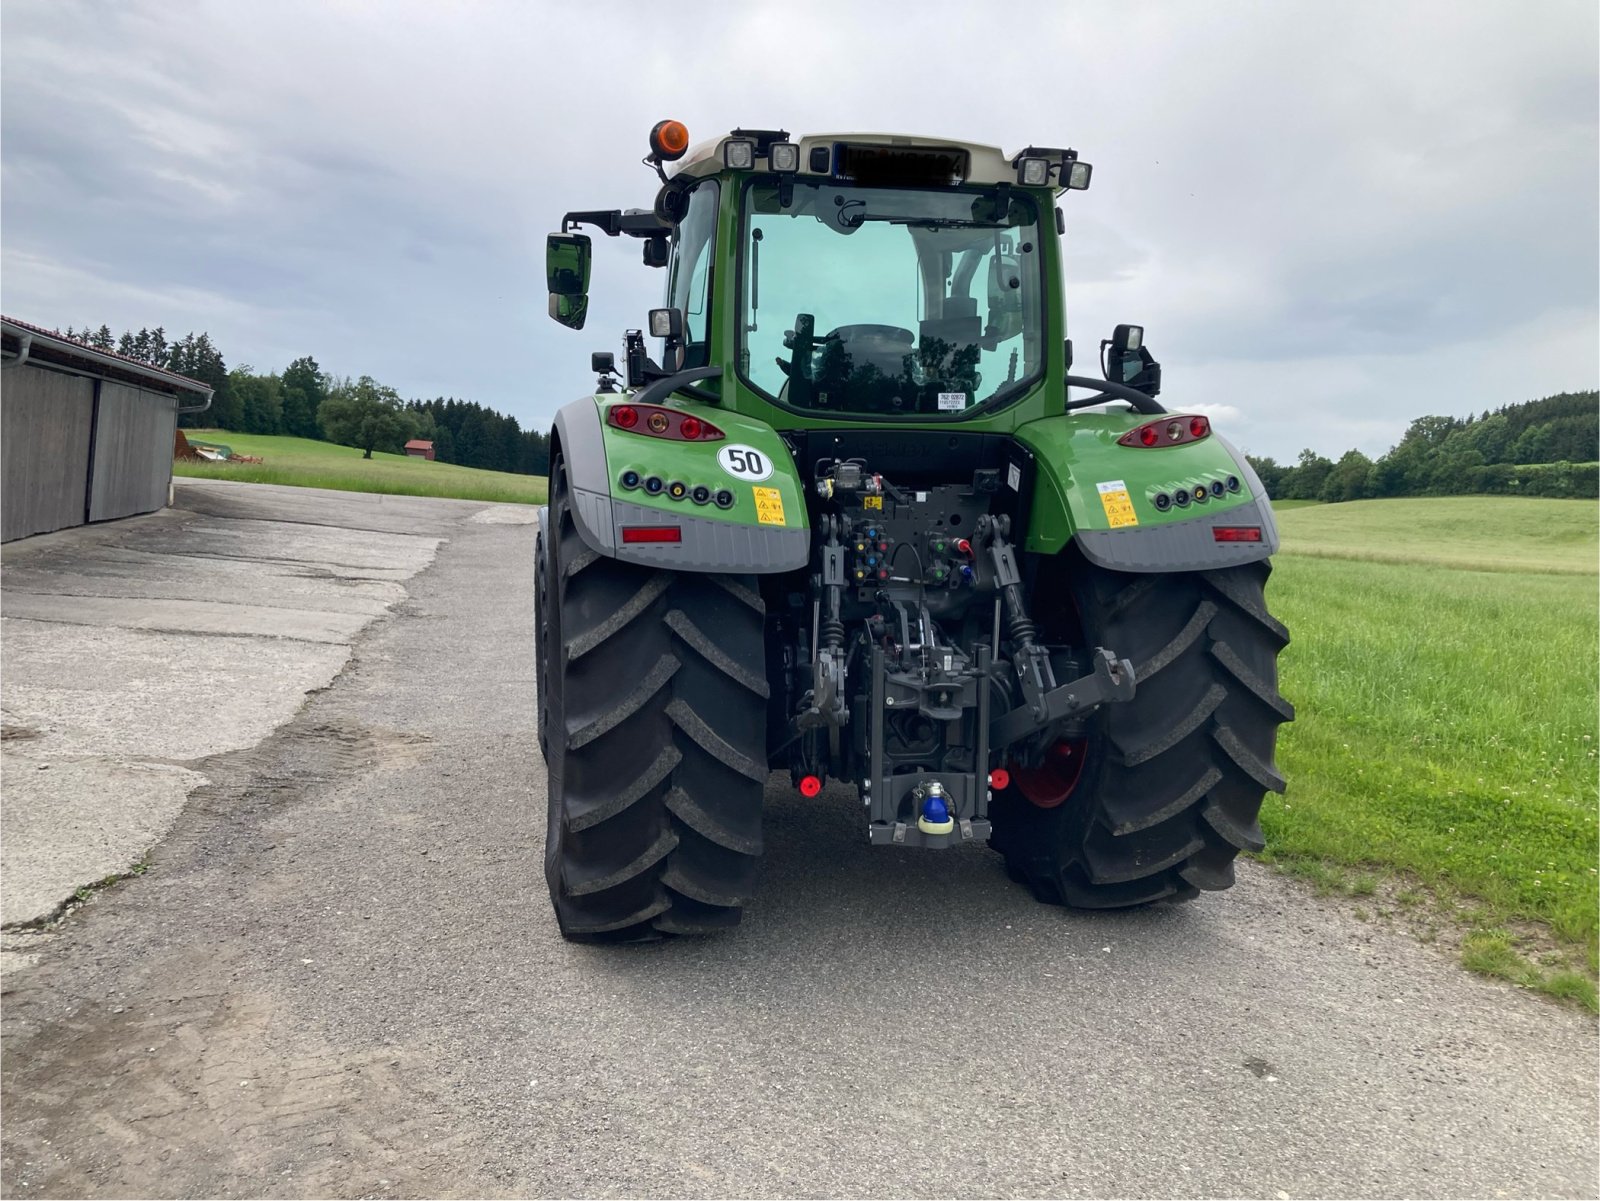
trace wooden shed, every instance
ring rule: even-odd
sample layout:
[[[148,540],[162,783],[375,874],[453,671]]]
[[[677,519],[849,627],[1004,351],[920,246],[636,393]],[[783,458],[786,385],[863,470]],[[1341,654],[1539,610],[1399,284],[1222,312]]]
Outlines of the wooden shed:
[[[0,472],[0,541],[156,510],[168,503],[178,413],[204,411],[212,399],[210,386],[113,353],[94,349],[51,331],[9,318],[0,318],[0,445],[3,449],[3,468]]]

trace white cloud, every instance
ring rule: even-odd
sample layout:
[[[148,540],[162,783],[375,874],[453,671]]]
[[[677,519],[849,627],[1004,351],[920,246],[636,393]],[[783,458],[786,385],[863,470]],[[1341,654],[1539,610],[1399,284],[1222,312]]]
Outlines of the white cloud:
[[[810,4],[802,37],[787,10],[768,5],[698,4],[689,20],[641,23],[556,3],[196,4],[8,0],[0,10],[5,309],[24,320],[208,329],[232,360],[274,367],[307,352],[340,371],[367,372],[408,394],[469,396],[537,425],[588,385],[587,355],[639,323],[663,285],[630,241],[599,243],[589,329],[572,335],[544,317],[541,238],[568,208],[648,205],[655,185],[638,162],[650,124],[673,115],[698,136],[742,124],[804,131],[871,127],[936,132],[1005,145],[1072,145],[1097,167],[1092,191],[1068,196],[1068,311],[1077,345],[1090,348],[1119,321],[1144,323],[1173,408],[1215,407],[1234,441],[1285,458],[1307,444],[1334,457],[1349,445],[1380,454],[1417,414],[1479,410],[1597,381],[1597,30],[1591,3],[1543,0],[1536,16],[1497,2],[1397,5],[1366,0],[1207,4],[1023,2],[1001,9],[931,0],[909,21],[900,5]]]

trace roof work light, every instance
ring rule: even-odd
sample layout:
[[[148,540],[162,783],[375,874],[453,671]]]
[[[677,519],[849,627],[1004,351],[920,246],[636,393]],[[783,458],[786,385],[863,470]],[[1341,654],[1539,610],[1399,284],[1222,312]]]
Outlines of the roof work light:
[[[769,165],[772,171],[778,173],[793,173],[799,170],[799,147],[796,143],[782,142],[773,142],[768,149]]]
[[[1051,164],[1048,159],[1040,157],[1023,157],[1017,163],[1019,185],[1027,187],[1043,187],[1048,184]]]

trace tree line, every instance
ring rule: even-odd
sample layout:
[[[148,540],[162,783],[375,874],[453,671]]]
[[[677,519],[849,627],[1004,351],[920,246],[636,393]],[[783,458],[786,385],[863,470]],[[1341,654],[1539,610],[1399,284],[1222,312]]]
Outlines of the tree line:
[[[215,391],[211,408],[206,413],[184,416],[182,422],[246,433],[284,434],[361,447],[368,458],[374,450],[399,452],[412,437],[433,441],[437,461],[523,474],[545,475],[549,464],[548,436],[521,428],[516,419],[473,402],[449,398],[403,400],[395,390],[364,375],[354,380],[325,373],[310,355],[295,360],[280,373],[259,373],[247,365],[229,370],[220,351],[203,331],[170,342],[161,327],[114,335],[103,323],[98,329],[66,330],[66,337],[204,382]],[[1375,461],[1353,448],[1335,461],[1306,448],[1294,464],[1280,464],[1269,457],[1247,456],[1271,496],[1336,502],[1368,498],[1483,493],[1589,498],[1600,496],[1600,394],[1593,390],[1551,396],[1465,417],[1425,416],[1413,420],[1400,442]]]
[[[1334,461],[1305,448],[1295,464],[1277,464],[1272,458],[1247,456],[1272,498],[1333,502],[1387,497],[1474,494],[1512,494],[1595,499],[1600,493],[1600,392],[1588,391],[1555,395],[1465,417],[1426,416],[1413,420],[1400,442],[1376,461],[1354,449]]]
[[[99,350],[108,351],[197,380],[214,389],[211,407],[203,413],[182,415],[179,422],[188,428],[212,427],[240,433],[288,435],[359,447],[369,459],[374,450],[400,453],[408,439],[432,441],[437,461],[506,472],[535,475],[548,474],[548,436],[535,430],[523,430],[515,418],[473,402],[449,398],[403,400],[396,390],[364,375],[355,379],[326,373],[310,355],[296,359],[280,372],[260,373],[248,364],[229,369],[221,352],[204,331],[170,342],[163,327],[115,334],[104,323],[96,329],[69,327],[63,336]]]

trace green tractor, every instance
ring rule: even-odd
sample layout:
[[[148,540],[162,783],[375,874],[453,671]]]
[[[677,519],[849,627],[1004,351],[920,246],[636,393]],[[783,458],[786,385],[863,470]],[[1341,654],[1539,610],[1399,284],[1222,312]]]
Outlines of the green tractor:
[[[833,779],[856,787],[871,845],[940,848],[987,842],[1040,901],[1096,909],[1187,899],[1232,884],[1237,853],[1263,847],[1257,817],[1265,791],[1284,788],[1274,760],[1277,727],[1294,715],[1278,691],[1276,660],[1289,635],[1263,603],[1277,531],[1266,493],[1244,457],[1199,414],[1170,413],[1157,402],[1161,375],[1138,326],[1121,326],[1099,347],[1104,379],[1074,376],[1062,304],[1063,194],[1088,187],[1092,168],[1069,149],[1030,147],[1011,157],[992,147],[924,137],[741,130],[692,147],[681,123],[660,122],[649,138],[660,189],[651,210],[570,211],[546,247],[551,316],[575,330],[585,323],[592,245],[579,226],[640,240],[645,265],[666,269],[666,304],[624,337],[624,358],[595,354],[596,392],[560,409],[551,434],[550,499],[537,538],[539,730],[548,770],[547,884],[565,937],[601,942],[706,932],[734,925],[757,888],[764,790],[777,770],[807,799]]]

